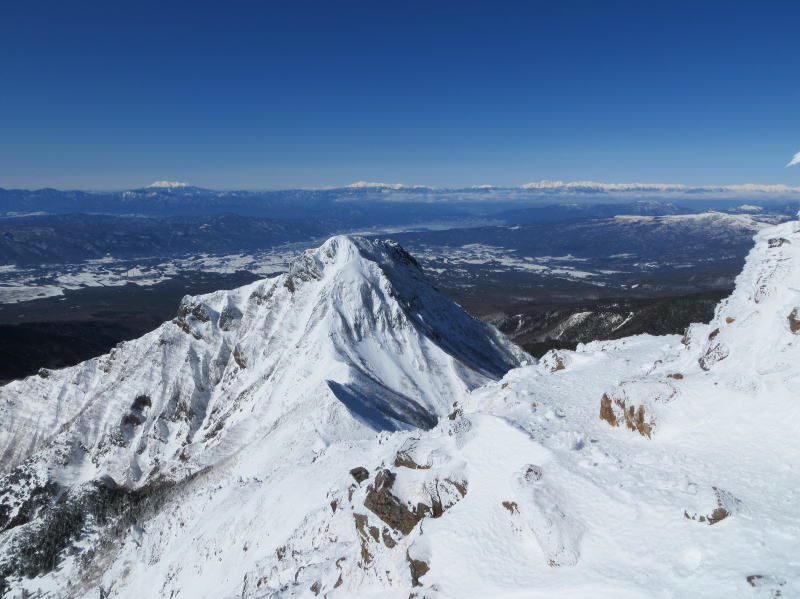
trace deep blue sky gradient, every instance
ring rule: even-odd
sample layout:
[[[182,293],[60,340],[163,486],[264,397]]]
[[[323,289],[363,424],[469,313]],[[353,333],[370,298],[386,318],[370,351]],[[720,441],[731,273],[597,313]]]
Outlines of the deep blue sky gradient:
[[[730,184],[746,182],[800,184],[800,167],[783,167],[800,145],[800,73],[797,57],[800,4],[793,2],[417,2],[234,2],[0,1],[0,186],[117,189],[142,186],[156,179],[184,180],[208,188],[271,188],[346,184],[359,179],[440,186],[511,185],[542,179]]]

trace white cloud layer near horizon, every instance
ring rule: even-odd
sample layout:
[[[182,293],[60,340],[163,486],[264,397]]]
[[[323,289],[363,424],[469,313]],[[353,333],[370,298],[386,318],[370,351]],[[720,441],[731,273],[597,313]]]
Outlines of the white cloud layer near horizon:
[[[792,158],[786,166],[788,167],[800,164],[800,152],[796,152]]]

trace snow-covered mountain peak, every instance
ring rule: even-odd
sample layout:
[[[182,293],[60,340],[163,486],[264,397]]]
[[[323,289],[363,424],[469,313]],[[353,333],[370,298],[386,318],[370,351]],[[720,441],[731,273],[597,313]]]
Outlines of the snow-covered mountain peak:
[[[326,336],[336,344],[337,350],[353,358],[352,341],[369,345],[371,337],[376,330],[397,339],[397,351],[404,353],[403,346],[412,347],[423,341],[446,360],[454,358],[482,377],[498,378],[510,368],[530,359],[495,330],[477,321],[439,293],[425,276],[418,262],[396,242],[389,240],[373,240],[361,237],[334,236],[316,249],[306,251],[291,264],[286,275],[279,278],[290,293],[309,294],[319,297],[315,313],[336,315],[326,323]],[[417,339],[410,345],[396,337],[405,330],[413,333]],[[478,381],[464,371],[457,377],[470,381],[469,386]],[[444,402],[441,407],[446,408],[453,402]]]
[[[0,454],[5,472],[32,456],[80,445],[87,450],[56,475],[66,484],[108,474],[116,481],[133,487],[158,476],[180,477],[179,470],[206,467],[257,440],[280,422],[282,434],[297,427],[306,444],[371,436],[376,431],[414,427],[429,428],[452,409],[452,402],[474,388],[495,379],[528,358],[493,328],[476,320],[438,293],[423,275],[415,260],[394,242],[336,237],[297,258],[287,273],[233,290],[183,298],[175,319],[139,339],[122,344],[110,354],[64,370],[48,371],[0,389],[0,409],[9,425],[0,430]]]
[[[418,262],[396,242],[389,240],[372,240],[362,237],[339,235],[330,238],[318,248],[306,251],[289,265],[289,275],[303,280],[308,278],[321,279],[328,273],[344,268],[360,269],[361,275],[369,277],[371,270],[376,266],[385,271],[403,270],[413,278],[421,278],[421,269]]]

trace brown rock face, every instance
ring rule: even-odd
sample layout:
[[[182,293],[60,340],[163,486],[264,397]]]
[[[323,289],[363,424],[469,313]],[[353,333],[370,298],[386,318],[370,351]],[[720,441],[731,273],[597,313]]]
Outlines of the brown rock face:
[[[363,505],[387,524],[405,535],[411,532],[416,524],[427,514],[430,508],[423,504],[419,504],[414,510],[410,510],[406,504],[390,492],[397,475],[386,469],[381,471],[376,475],[374,484],[370,486]]]
[[[355,479],[357,483],[361,484],[360,483],[369,478],[369,473],[366,468],[362,467],[357,467],[350,470],[351,476]]]
[[[792,312],[789,314],[788,319],[791,332],[796,334],[800,332],[800,308],[794,308]]]
[[[641,405],[636,409],[632,406],[628,407],[625,413],[626,426],[630,429],[638,432],[644,436],[651,437],[652,425],[645,421],[645,409],[643,405]]]
[[[752,587],[757,588],[761,588],[763,593],[758,596],[777,598],[784,596],[783,588],[786,584],[786,580],[772,575],[762,574],[754,574],[746,577],[747,583]]]
[[[654,424],[653,420],[646,418],[645,406],[641,405],[637,407],[632,405],[628,407],[624,399],[616,398],[612,398],[605,392],[601,399],[600,411],[599,418],[607,422],[612,426],[619,426],[623,419],[627,428],[649,438],[650,438]],[[622,412],[619,417],[613,406],[615,406]]]
[[[604,393],[601,399],[600,413],[599,415],[600,419],[606,421],[612,426],[618,426],[616,416],[612,407],[612,403],[610,397]]]
[[[712,487],[716,497],[717,507],[712,510],[710,514],[705,515],[696,513],[691,516],[686,510],[683,515],[688,519],[713,525],[731,516],[736,509],[740,502],[732,494],[717,487]]]
[[[708,519],[710,525],[715,524],[728,517],[731,514],[725,508],[719,507],[714,509]]]
[[[372,561],[373,556],[368,549],[367,524],[367,517],[366,515],[354,513],[353,516],[356,529],[359,534],[361,546],[361,559],[363,564],[366,565]]]
[[[409,567],[412,579],[412,586],[422,586],[422,583],[418,580],[427,573],[430,569],[429,565],[425,562],[421,560],[416,560],[407,555],[407,559],[409,563]]]
[[[405,535],[409,534],[420,520],[426,517],[438,518],[442,516],[446,510],[463,498],[467,492],[467,483],[463,481],[446,479],[437,479],[425,484],[425,492],[431,504],[419,503],[415,506],[411,506],[393,494],[391,490],[397,475],[386,468],[377,473],[373,484],[369,485],[367,494],[363,505],[388,525]]]
[[[390,549],[396,546],[396,542],[389,532],[388,528],[384,527],[382,534],[382,539],[385,545]]]
[[[731,514],[724,508],[719,507],[713,510],[711,514],[707,516],[697,514],[690,516],[686,510],[683,515],[688,519],[694,520],[700,522],[708,523],[710,525],[716,524],[726,518]]]

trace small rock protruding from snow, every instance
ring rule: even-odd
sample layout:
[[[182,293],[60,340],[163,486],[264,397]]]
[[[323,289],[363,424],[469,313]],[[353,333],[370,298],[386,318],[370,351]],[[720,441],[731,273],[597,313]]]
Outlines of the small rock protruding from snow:
[[[366,468],[361,466],[353,468],[349,471],[354,480],[359,484],[369,478],[369,473]]]
[[[791,333],[800,333],[800,307],[794,307],[788,317],[789,325]]]

